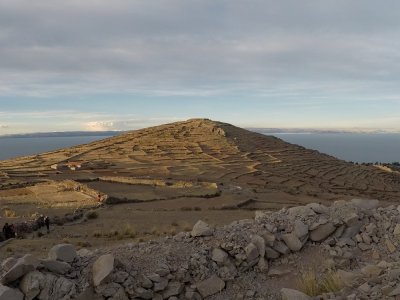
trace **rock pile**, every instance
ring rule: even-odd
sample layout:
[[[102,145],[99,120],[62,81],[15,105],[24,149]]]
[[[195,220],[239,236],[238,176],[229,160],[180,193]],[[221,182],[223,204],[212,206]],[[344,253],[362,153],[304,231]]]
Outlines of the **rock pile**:
[[[355,199],[349,202],[336,201],[329,207],[314,203],[273,212],[257,211],[254,219],[237,221],[220,228],[215,228],[202,221],[197,222],[192,231],[150,242],[126,245],[110,249],[99,249],[93,252],[83,249],[76,251],[72,245],[62,244],[51,248],[47,259],[39,260],[28,254],[20,258],[7,258],[1,265],[0,300],[37,299],[41,300],[60,299],[112,299],[116,300],[135,299],[280,299],[396,299],[400,294],[400,252],[398,248],[400,241],[400,206],[379,207],[379,201]],[[316,270],[317,275],[327,269],[335,271],[341,282],[340,287],[311,297],[300,291],[296,280],[301,276],[301,268],[313,266],[319,256],[325,262]]]

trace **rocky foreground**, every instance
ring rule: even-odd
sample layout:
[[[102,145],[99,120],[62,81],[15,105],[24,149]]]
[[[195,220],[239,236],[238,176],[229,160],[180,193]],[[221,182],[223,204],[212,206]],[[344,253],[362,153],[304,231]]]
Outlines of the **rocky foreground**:
[[[400,206],[379,207],[379,201],[355,199],[350,202],[337,201],[330,207],[315,203],[281,210],[273,213],[257,211],[254,220],[242,220],[220,228],[213,228],[200,220],[190,233],[181,233],[155,241],[92,251],[84,249],[76,251],[72,245],[62,244],[51,248],[47,259],[38,259],[28,254],[21,258],[10,257],[1,263],[0,299],[14,300],[85,299],[273,299],[399,299],[400,295]],[[312,288],[317,284],[305,276],[312,268],[317,282],[331,273],[334,279],[323,289]]]

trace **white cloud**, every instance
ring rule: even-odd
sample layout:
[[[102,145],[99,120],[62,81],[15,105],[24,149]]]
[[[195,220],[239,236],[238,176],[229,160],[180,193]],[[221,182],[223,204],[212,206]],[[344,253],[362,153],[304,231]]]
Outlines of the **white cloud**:
[[[83,126],[85,130],[96,131],[121,130],[130,130],[139,128],[143,128],[151,126],[154,126],[162,124],[176,122],[185,120],[185,118],[178,118],[172,117],[174,118],[134,118],[136,119],[128,118],[127,119],[123,118],[118,120],[94,121],[86,122]]]

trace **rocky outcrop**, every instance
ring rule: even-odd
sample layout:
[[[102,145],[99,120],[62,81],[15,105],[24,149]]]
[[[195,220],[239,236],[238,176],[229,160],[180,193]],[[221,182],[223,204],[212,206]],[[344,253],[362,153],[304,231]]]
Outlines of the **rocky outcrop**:
[[[50,250],[49,259],[39,261],[30,255],[19,258],[9,258],[1,264],[1,276],[3,284],[0,295],[13,295],[18,300],[21,294],[28,300],[73,299],[221,299],[312,299],[293,286],[277,291],[273,284],[267,285],[286,276],[301,276],[300,267],[306,258],[313,264],[318,255],[322,256],[327,270],[334,270],[340,281],[335,291],[320,295],[320,299],[389,299],[400,296],[400,263],[399,240],[400,209],[394,206],[376,208],[376,201],[362,203],[358,201],[338,201],[327,207],[320,204],[313,204],[272,212],[257,212],[255,220],[241,220],[220,228],[213,228],[200,220],[189,233],[182,233],[150,242],[124,245],[113,249],[99,249],[93,252],[83,249],[77,252],[72,245],[57,245]],[[323,278],[324,273],[318,273],[316,278]],[[308,259],[302,253],[308,253]]]

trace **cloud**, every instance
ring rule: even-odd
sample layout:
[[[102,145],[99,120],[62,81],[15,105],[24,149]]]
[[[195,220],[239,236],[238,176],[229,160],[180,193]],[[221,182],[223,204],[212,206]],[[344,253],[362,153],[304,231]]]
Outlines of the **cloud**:
[[[154,126],[166,123],[169,123],[186,120],[188,118],[149,118],[147,119],[138,118],[134,119],[113,120],[101,121],[91,121],[84,124],[84,130],[96,131],[130,130],[152,126]]]
[[[384,6],[372,0],[300,1],[254,0],[247,2],[237,0],[203,1],[170,0],[167,5],[161,1],[113,1],[97,0],[83,1],[37,1],[33,7],[28,0],[5,0],[0,2],[0,90],[3,95],[24,95],[36,97],[45,97],[69,94],[85,94],[118,91],[125,93],[137,92],[159,94],[166,91],[171,95],[185,96],[187,92],[206,96],[225,90],[263,88],[267,90],[276,87],[288,89],[295,84],[311,83],[333,87],[354,82],[351,92],[355,94],[364,89],[378,90],[388,94],[388,87],[396,87],[399,79],[399,63],[400,43],[398,39],[400,12],[400,2],[390,1]]]
[[[8,125],[4,125],[0,124],[0,129],[7,129],[10,127]]]

